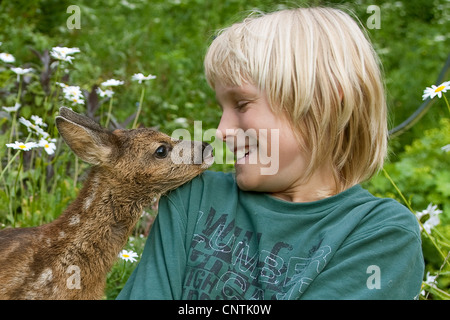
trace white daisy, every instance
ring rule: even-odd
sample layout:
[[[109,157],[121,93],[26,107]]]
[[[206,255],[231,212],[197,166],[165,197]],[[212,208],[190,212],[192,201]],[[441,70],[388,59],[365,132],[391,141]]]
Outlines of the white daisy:
[[[26,126],[27,127],[29,132],[33,132],[31,131],[33,130],[38,134],[42,136],[44,138],[46,138],[50,135],[42,129],[42,128],[28,120],[22,117],[20,119],[19,117],[19,122]]]
[[[52,139],[49,141],[45,139],[41,139],[38,144],[39,146],[44,148],[44,149],[49,155],[54,154],[54,153],[56,149],[56,144],[55,146],[56,139]]]
[[[142,81],[155,79],[157,77],[154,75],[149,74],[148,76],[145,76],[141,73],[137,73],[132,76],[132,80],[135,81],[139,81],[137,82],[142,83]]]
[[[19,83],[20,79],[20,76],[31,72],[34,70],[31,68],[26,68],[24,69],[19,67],[17,68],[11,68],[12,71],[17,74],[17,80]]]
[[[439,214],[441,214],[443,210],[438,209],[438,206],[431,203],[430,203],[426,209],[420,212],[416,213],[417,218],[420,220],[423,216],[427,215],[430,217],[423,223],[422,224],[424,229],[429,233],[431,233],[431,229],[438,225],[439,225],[440,221]]]
[[[42,118],[36,115],[32,115],[31,118],[35,123],[37,125],[42,127],[46,127],[49,126],[45,123],[44,123]]]
[[[103,97],[107,97],[111,98],[113,95],[114,93],[115,92],[109,89],[106,89],[104,92],[102,89],[98,88],[97,87],[96,92],[99,96],[103,98]]]
[[[27,127],[29,128],[33,128],[36,126],[28,120],[22,117],[20,119],[19,117],[19,122],[23,124]]]
[[[72,86],[64,85],[63,87],[61,83],[58,84],[62,86],[63,90],[64,96],[64,98],[72,102],[73,106],[75,104],[84,104],[84,97],[81,90],[79,86]]]
[[[19,103],[14,103],[16,104],[12,107],[8,107],[4,106],[1,108],[3,109],[7,112],[9,113],[13,112],[17,112],[21,106],[21,104]]]
[[[424,90],[422,98],[425,100],[428,98],[433,99],[436,95],[440,98],[441,98],[443,93],[444,93],[448,90],[450,90],[450,81],[445,81],[447,82],[444,82],[438,86],[433,85],[430,87],[428,87]]]
[[[54,58],[58,60],[65,61],[72,63],[72,59],[75,58],[71,56],[72,54],[80,52],[79,48],[74,48],[60,47],[56,46],[58,47],[53,47],[50,53],[50,55]]]
[[[15,143],[6,144],[7,147],[19,150],[28,151],[34,148],[38,147],[38,143],[37,145],[35,142],[31,142],[25,143],[16,141]]]
[[[188,120],[186,118],[182,117],[180,118],[178,118],[174,120],[174,123],[179,126],[186,128],[188,127]]]
[[[110,79],[106,81],[102,83],[101,82],[101,86],[116,86],[123,85],[124,83],[124,81],[122,81],[114,79]]]
[[[132,251],[123,250],[119,253],[118,257],[126,261],[135,262],[137,257],[138,257],[137,253],[136,253]]]
[[[31,72],[34,70],[31,68],[22,68],[18,67],[16,68],[12,68],[10,69],[18,75],[23,75]]]
[[[80,51],[80,49],[76,47],[72,48],[65,47],[61,47],[57,46],[52,48],[52,51],[57,52],[63,55],[71,55],[75,53],[79,53]]]
[[[58,82],[54,82],[62,88],[63,88],[70,86],[64,83]]]
[[[15,60],[14,56],[8,53],[0,53],[0,60],[2,60],[2,61],[7,63],[11,63],[15,62]]]

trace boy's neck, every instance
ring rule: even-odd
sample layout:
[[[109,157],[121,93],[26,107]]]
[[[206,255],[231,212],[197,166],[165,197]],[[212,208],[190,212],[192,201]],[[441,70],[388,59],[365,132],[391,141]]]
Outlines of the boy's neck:
[[[325,168],[318,168],[315,172],[306,182],[300,182],[297,184],[290,186],[288,189],[271,193],[271,196],[290,202],[314,202],[337,194],[338,187],[336,184],[331,168],[323,169]]]

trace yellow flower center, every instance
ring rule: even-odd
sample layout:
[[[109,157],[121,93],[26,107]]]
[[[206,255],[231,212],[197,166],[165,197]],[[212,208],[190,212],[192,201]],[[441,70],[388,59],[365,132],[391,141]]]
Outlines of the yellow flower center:
[[[123,254],[123,257],[127,258],[130,257],[128,254]]]
[[[23,144],[21,145],[19,145],[20,150],[21,149],[25,149],[27,147]]]
[[[44,147],[46,148],[49,148],[49,145],[47,144],[46,143]]]
[[[444,90],[445,86],[444,85],[440,85],[442,86],[437,87],[434,92],[436,93],[441,91]]]

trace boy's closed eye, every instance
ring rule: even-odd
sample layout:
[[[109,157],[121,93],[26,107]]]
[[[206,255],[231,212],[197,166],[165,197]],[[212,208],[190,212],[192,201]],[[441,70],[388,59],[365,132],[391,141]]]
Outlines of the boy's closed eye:
[[[259,97],[259,92],[255,90],[251,91],[242,87],[231,87],[226,89],[221,93],[216,95],[216,100],[223,112],[225,106],[232,106],[236,109],[240,110],[245,108],[251,103],[256,101]]]
[[[245,112],[246,111],[246,107],[251,103],[251,101],[247,101],[243,100],[245,101],[238,101],[236,104],[235,110],[236,109],[241,112]]]

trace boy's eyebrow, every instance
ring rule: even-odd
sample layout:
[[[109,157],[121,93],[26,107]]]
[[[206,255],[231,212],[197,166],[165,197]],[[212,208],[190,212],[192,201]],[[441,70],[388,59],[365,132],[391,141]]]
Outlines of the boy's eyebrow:
[[[227,89],[224,95],[234,98],[239,98],[243,96],[256,96],[259,94],[248,90],[246,90],[240,87],[232,87],[228,89]],[[216,100],[218,100],[218,96],[216,94]]]
[[[235,101],[241,99],[251,100],[253,101],[259,98],[261,93],[257,92],[237,86],[232,86],[234,87],[229,87],[220,95],[225,101],[229,99]],[[219,96],[216,91],[216,93],[215,98],[217,103],[221,109],[222,110],[223,110],[223,106],[220,99],[219,100]]]

